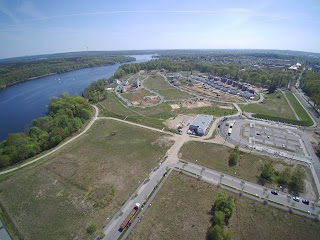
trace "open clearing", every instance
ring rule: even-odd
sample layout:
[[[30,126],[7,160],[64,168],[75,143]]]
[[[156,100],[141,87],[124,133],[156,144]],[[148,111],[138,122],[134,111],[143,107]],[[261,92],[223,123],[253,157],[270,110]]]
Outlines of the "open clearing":
[[[266,115],[274,117],[280,117],[282,118],[296,120],[296,118],[289,105],[282,93],[281,91],[277,91],[277,92],[270,94],[266,94],[264,95],[265,99],[264,99],[263,103],[250,104],[246,105],[239,105],[243,111],[251,113],[254,113]]]
[[[164,157],[165,153],[172,143],[166,135],[126,124],[110,120],[98,120],[87,133],[58,151],[31,166],[3,177],[0,183],[0,198],[1,204],[9,215],[23,239],[93,239],[93,236],[86,233],[86,227],[91,223],[95,223],[98,229],[102,229],[108,218],[113,216],[139,185],[139,181],[143,181],[151,170],[158,162],[160,158]]]
[[[129,240],[151,239],[155,240],[172,239],[201,239],[205,240],[207,231],[211,225],[210,221],[211,217],[210,213],[216,194],[220,191],[224,191],[214,186],[179,173],[173,171],[170,176],[154,200],[151,207],[147,211],[142,218],[140,223],[138,223],[129,236]],[[319,239],[320,231],[320,224],[310,219],[288,213],[269,206],[265,206],[259,202],[225,191],[228,194],[232,195],[235,199],[236,208],[230,220],[228,227],[233,233],[233,239],[237,240],[258,239],[283,239],[298,240],[303,239],[314,240]]]

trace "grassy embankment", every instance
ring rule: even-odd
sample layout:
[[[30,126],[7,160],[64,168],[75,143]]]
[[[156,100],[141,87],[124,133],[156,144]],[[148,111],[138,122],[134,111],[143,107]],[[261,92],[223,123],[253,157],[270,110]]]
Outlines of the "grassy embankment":
[[[265,99],[263,103],[259,103],[244,105],[239,105],[244,112],[253,113],[253,117],[286,123],[298,125],[307,126],[310,124],[302,118],[302,121],[298,120],[295,116],[283,94],[281,91],[276,91],[275,93],[269,94],[265,94]],[[299,117],[299,114],[297,111],[295,103],[293,107],[297,113]]]
[[[141,181],[145,179],[152,168],[156,166],[172,143],[159,133],[110,120],[98,120],[87,133],[58,151],[31,166],[9,174],[1,178],[0,187],[0,202],[12,221],[10,226],[16,226],[15,235],[21,235],[23,239],[91,239],[95,236],[86,233],[86,227],[93,222],[100,230],[106,223],[107,219],[112,217],[135,190]]]
[[[309,126],[313,125],[313,122],[309,115],[293,94],[292,92],[285,92],[286,96],[290,102],[290,103],[294,109],[301,121],[305,123],[303,125]]]
[[[211,224],[211,218],[210,211],[214,202],[214,199],[218,191],[224,191],[214,186],[184,175],[174,172],[173,171],[169,178],[154,200],[151,206],[129,236],[129,240],[142,239],[164,240],[167,239],[201,239],[205,240],[207,231]],[[314,240],[319,238],[320,232],[320,225],[312,220],[286,212],[244,197],[225,191],[228,194],[234,196],[236,208],[227,227],[232,231],[234,240],[251,239],[303,239]]]

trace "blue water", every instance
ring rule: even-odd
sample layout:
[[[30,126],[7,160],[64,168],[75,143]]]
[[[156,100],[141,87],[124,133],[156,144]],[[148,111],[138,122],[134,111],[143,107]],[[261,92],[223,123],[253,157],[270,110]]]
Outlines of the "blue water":
[[[103,78],[107,78],[111,77],[121,64],[114,64],[116,65],[83,69],[61,74],[53,75],[23,82],[0,90],[0,141],[6,138],[9,133],[22,132],[30,124],[33,119],[44,116],[47,112],[47,106],[50,100],[54,96],[58,96],[66,91],[71,95],[81,95],[81,92],[94,81]],[[136,58],[136,62],[144,62],[150,60],[152,55],[132,55]]]

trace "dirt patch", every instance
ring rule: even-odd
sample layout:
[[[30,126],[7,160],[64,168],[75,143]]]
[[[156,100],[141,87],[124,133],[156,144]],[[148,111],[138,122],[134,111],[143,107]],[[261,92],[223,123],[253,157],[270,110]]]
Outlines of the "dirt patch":
[[[140,102],[136,101],[131,102],[132,105],[140,105]]]
[[[181,107],[188,108],[192,108],[209,107],[213,105],[209,102],[205,101],[183,101],[185,102],[180,102],[179,105]]]
[[[179,109],[181,107],[177,104],[174,104],[170,105],[172,109]]]
[[[230,106],[219,106],[219,108],[224,109],[232,110],[234,108]]]
[[[193,114],[185,115],[180,114],[174,118],[171,118],[166,121],[165,120],[165,124],[168,128],[173,129],[177,129],[179,126],[184,127],[182,126],[187,126],[192,122],[196,115]]]

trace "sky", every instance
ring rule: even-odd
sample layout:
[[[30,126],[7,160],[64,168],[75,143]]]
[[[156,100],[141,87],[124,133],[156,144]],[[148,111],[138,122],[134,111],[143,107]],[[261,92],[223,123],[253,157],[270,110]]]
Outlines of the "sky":
[[[260,1],[240,0],[151,0],[74,0],[0,0],[0,58],[53,53],[80,51],[166,49],[275,49],[320,52],[320,0],[266,0]]]

